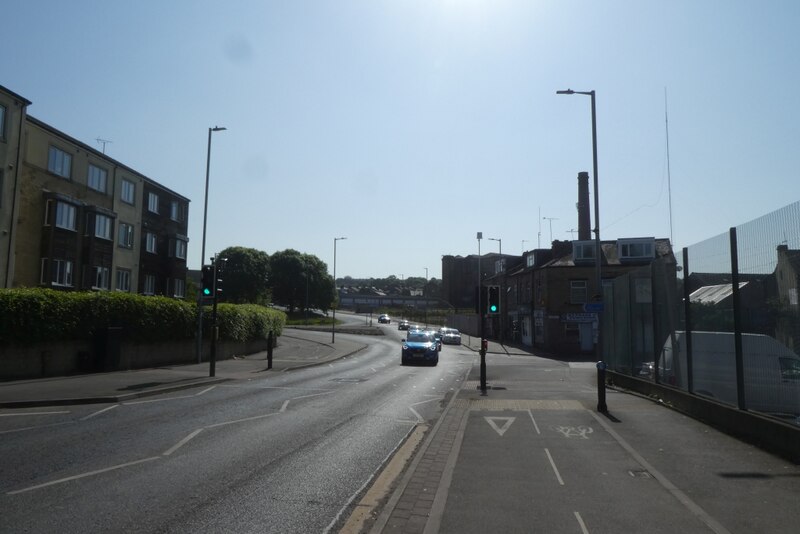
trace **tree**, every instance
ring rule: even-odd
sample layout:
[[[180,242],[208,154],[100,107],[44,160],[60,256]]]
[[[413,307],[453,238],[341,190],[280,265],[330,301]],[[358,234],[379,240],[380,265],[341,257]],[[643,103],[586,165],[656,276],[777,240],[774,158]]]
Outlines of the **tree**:
[[[220,300],[233,303],[250,303],[266,305],[270,302],[269,286],[270,266],[270,258],[267,253],[255,249],[235,246],[227,248],[220,252],[219,257],[228,260],[220,263],[222,269],[221,276],[223,283],[223,292]]]
[[[304,254],[292,249],[288,249],[273,254],[270,261],[272,274],[271,285],[273,298],[275,302],[287,307],[290,312],[306,307],[315,308],[328,311],[335,296],[332,277],[327,273],[327,265],[314,255]]]

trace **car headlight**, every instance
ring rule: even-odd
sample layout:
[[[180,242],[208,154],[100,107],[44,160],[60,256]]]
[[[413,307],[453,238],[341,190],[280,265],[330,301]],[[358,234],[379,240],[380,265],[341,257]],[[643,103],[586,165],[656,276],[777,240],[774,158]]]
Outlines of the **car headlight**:
[[[409,349],[408,345],[404,344],[402,346],[402,350],[404,350],[405,351]]]

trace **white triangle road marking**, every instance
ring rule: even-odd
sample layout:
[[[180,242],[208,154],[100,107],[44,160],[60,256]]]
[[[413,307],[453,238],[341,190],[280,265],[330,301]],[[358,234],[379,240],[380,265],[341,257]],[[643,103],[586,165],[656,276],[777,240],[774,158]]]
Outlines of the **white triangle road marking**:
[[[506,431],[510,428],[511,424],[515,421],[516,417],[491,417],[485,416],[484,418],[491,427],[502,437]],[[497,421],[503,421],[502,426],[498,426]]]

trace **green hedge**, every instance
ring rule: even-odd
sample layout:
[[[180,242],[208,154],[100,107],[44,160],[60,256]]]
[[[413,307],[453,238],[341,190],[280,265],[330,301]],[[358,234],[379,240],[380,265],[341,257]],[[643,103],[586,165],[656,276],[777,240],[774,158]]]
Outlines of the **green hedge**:
[[[245,341],[259,339],[266,339],[271,331],[280,336],[286,323],[286,313],[277,310],[254,304],[233,304],[223,303],[218,305],[217,314],[217,323],[219,327],[220,339],[224,339],[236,341]],[[211,307],[207,306],[204,310],[204,333],[209,330],[211,315]]]
[[[196,304],[175,299],[109,292],[68,292],[36,288],[0,290],[0,343],[30,343],[75,340],[92,340],[95,334],[110,326],[122,327],[124,339],[137,342],[155,342],[171,340],[193,339],[196,328]],[[253,305],[230,305],[222,304],[218,312],[221,338],[241,341],[266,337],[271,329],[279,335],[285,323],[285,315],[280,311]],[[210,331],[210,308],[206,308],[204,333],[208,336]]]

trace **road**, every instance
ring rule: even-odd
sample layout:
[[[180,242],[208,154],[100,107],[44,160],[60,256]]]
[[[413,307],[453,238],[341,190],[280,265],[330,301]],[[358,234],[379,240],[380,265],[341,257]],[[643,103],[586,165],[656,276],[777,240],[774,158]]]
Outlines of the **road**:
[[[324,532],[333,530],[346,516],[353,500],[417,424],[432,421],[440,414],[447,398],[461,386],[475,357],[471,351],[457,347],[445,347],[438,367],[402,367],[399,363],[399,333],[393,324],[381,326],[387,335],[368,338],[368,348],[351,357],[327,365],[251,379],[119,404],[76,406],[29,410],[23,415],[0,417],[0,471],[0,514],[3,531],[48,532],[124,531],[129,532]]]

